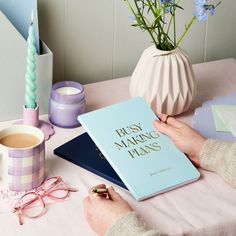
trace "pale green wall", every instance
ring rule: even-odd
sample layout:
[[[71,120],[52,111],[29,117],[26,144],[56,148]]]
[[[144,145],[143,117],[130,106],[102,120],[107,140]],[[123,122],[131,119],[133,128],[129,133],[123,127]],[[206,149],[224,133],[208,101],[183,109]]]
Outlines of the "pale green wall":
[[[120,77],[131,75],[134,68],[143,50],[150,45],[150,38],[144,33],[137,29],[130,26],[132,22],[129,18],[131,14],[123,0],[39,0],[40,35],[42,40],[49,46],[54,53],[54,81],[67,80],[73,80],[78,81],[84,84]],[[189,54],[192,61],[194,63],[229,57],[236,57],[236,31],[235,29],[236,17],[233,10],[236,9],[236,1],[228,0],[223,0],[221,5],[217,10],[217,14],[210,18],[208,22],[199,22],[195,23],[181,45]],[[182,0],[182,5],[185,10],[178,18],[178,29],[183,28],[188,20],[192,17],[194,0]]]

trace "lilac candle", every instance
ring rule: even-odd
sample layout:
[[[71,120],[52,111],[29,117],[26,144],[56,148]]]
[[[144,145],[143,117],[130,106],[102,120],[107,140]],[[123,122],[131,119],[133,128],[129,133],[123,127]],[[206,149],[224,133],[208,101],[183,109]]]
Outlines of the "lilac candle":
[[[52,86],[51,94],[49,102],[49,119],[51,123],[57,126],[64,128],[73,128],[79,126],[80,124],[77,119],[78,115],[79,115],[85,112],[85,98],[84,87],[79,83],[72,81],[64,81],[56,83]]]

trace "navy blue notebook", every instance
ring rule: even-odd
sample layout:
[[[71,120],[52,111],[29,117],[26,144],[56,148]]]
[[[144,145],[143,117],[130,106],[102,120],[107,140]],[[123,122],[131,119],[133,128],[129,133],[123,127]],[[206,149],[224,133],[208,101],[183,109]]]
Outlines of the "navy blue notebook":
[[[116,173],[109,163],[105,158],[101,152],[87,133],[81,135],[60,146],[54,150],[54,154],[55,154],[77,165],[98,175],[126,189],[127,188],[120,178]]]

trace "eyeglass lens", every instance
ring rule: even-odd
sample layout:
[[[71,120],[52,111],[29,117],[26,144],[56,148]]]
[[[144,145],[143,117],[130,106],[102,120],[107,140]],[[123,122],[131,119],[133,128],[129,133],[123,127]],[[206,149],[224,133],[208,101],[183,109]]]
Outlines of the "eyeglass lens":
[[[53,198],[59,199],[63,199],[67,197],[68,195],[68,188],[64,182],[60,179],[55,177],[47,180],[44,185],[45,191],[47,191],[47,196]]]
[[[22,207],[23,214],[28,217],[33,218],[40,216],[43,212],[45,207],[44,208],[44,204],[40,196],[35,193],[29,193],[25,195],[24,195],[21,200],[23,204],[21,205]]]

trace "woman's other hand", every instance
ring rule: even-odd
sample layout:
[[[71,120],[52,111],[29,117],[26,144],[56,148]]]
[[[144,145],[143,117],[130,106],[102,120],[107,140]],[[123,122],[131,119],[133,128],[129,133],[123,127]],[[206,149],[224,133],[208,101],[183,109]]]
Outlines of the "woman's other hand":
[[[92,193],[88,194],[90,195],[84,199],[84,210],[86,218],[89,224],[98,235],[104,235],[107,230],[113,225],[113,223],[123,216],[127,214],[132,211],[132,209],[126,201],[115,191],[113,187],[109,187],[108,189],[108,197],[106,197],[107,195],[96,195]],[[99,185],[95,187],[105,188],[107,186],[103,185]]]

